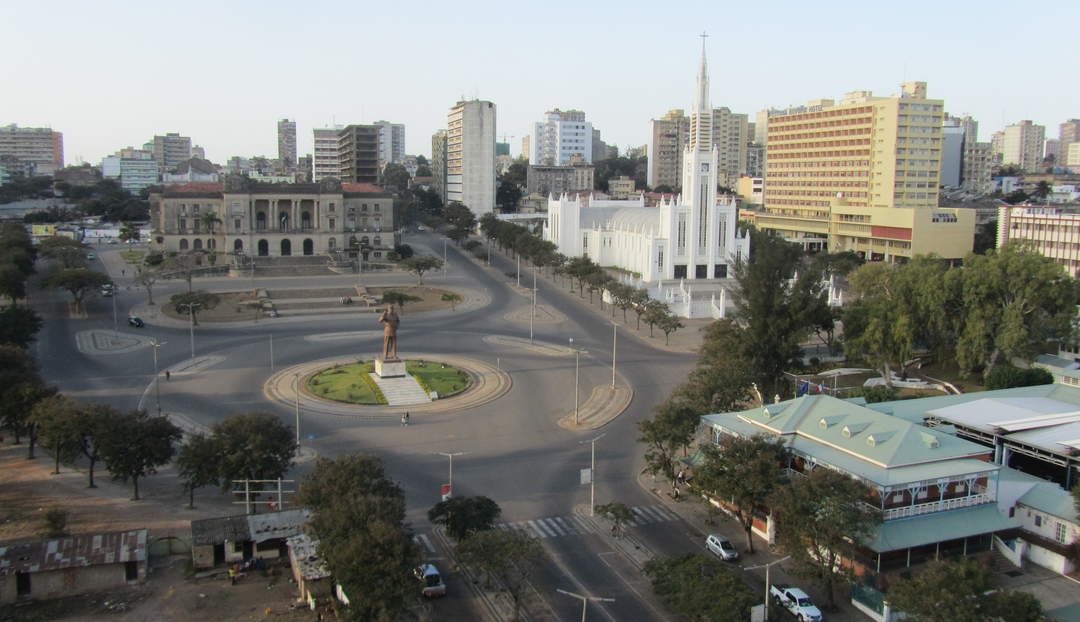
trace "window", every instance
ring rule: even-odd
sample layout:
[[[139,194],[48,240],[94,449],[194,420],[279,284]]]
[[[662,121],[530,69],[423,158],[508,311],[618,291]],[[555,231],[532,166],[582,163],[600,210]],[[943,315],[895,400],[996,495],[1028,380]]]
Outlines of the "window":
[[[1041,527],[1042,525],[1042,516],[1037,514],[1036,514],[1034,518],[1034,522],[1036,527]]]
[[[1068,529],[1066,524],[1058,522],[1056,525],[1055,535],[1057,540],[1061,543],[1066,544],[1068,543]]]
[[[336,224],[336,220],[334,218],[330,218],[328,221],[328,226],[329,230],[334,230]]]
[[[234,230],[238,232],[241,228],[241,219],[239,218],[235,218],[234,221]]]

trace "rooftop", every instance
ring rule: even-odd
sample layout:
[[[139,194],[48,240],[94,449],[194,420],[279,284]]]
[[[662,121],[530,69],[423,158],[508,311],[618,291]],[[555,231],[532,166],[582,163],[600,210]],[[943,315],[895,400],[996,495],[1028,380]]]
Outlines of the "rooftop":
[[[192,539],[193,545],[214,545],[230,541],[247,541],[260,542],[272,539],[283,539],[300,534],[309,517],[308,510],[300,508],[260,514],[238,515],[191,521]]]
[[[91,534],[81,534],[60,538],[0,545],[0,576],[13,574],[17,572],[39,572],[78,567],[146,560],[147,529]]]
[[[313,539],[305,532],[287,539],[287,545],[291,553],[291,558],[299,567],[302,577],[308,581],[321,579],[329,577],[331,573],[327,568],[323,559],[317,555],[317,548],[318,540]]]

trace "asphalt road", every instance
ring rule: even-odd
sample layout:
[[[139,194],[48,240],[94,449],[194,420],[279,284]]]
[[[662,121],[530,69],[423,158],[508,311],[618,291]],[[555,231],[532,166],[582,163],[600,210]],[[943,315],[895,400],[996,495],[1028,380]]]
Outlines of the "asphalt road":
[[[437,452],[465,452],[453,460],[454,495],[486,495],[499,502],[506,522],[572,515],[574,505],[589,503],[589,489],[579,485],[579,469],[589,466],[589,445],[581,443],[602,431],[605,435],[597,444],[597,503],[617,500],[635,507],[655,502],[635,481],[643,463],[635,425],[681,381],[694,364],[694,357],[655,349],[629,337],[618,340],[618,372],[635,390],[633,401],[622,415],[598,432],[568,431],[554,422],[573,407],[574,358],[484,342],[485,335],[529,337],[529,323],[504,319],[513,309],[529,305],[529,299],[511,290],[505,277],[475,264],[450,244],[448,273],[426,275],[426,284],[483,291],[489,302],[478,308],[410,315],[407,308],[399,331],[401,356],[413,351],[450,353],[498,364],[513,377],[511,392],[494,402],[461,412],[414,415],[410,426],[325,415],[304,415],[301,426],[305,445],[326,456],[357,452],[377,453],[406,492],[410,520],[419,534],[431,533],[425,511],[439,500],[440,486],[447,481],[447,459]],[[270,334],[273,338],[274,369],[313,360],[350,354],[371,358],[382,347],[379,333],[356,339],[311,340],[312,335],[378,329],[374,316],[343,318],[324,316],[303,321],[266,319],[255,324],[195,328],[195,355],[221,357],[211,368],[190,374],[177,373],[160,385],[162,408],[208,425],[234,413],[256,409],[277,412],[291,426],[295,413],[264,398],[262,385],[270,375]],[[113,328],[113,300],[101,297],[87,302],[87,319],[67,319],[64,296],[43,292],[35,302],[48,319],[35,347],[45,376],[79,399],[104,401],[123,408],[154,405],[152,348],[146,347],[127,354],[84,354],[77,349],[74,335],[80,330]],[[605,619],[664,619],[637,593],[641,574],[594,535],[583,534],[543,539],[555,562],[538,577],[537,588],[562,620],[580,617],[580,602],[553,592],[557,588],[617,598],[616,602],[593,606]],[[603,317],[578,305],[564,289],[540,280],[538,299],[560,310],[566,319],[558,324],[535,324],[536,341],[564,345],[571,338],[589,353],[581,357],[580,380],[582,402],[595,386],[611,383],[611,326]],[[124,321],[129,308],[144,301],[145,291],[130,287],[130,279],[118,278],[116,304],[121,332],[153,336],[168,343],[159,350],[159,369],[181,365],[190,358],[189,330],[148,325],[142,329],[128,328]],[[701,549],[676,523],[643,530],[643,538],[661,552]],[[356,283],[356,277],[259,279],[259,287],[324,287]],[[442,239],[430,234],[412,234],[407,242],[420,252],[442,255]],[[218,278],[195,282],[198,289],[231,290],[250,287],[249,280]],[[186,286],[181,282],[167,282],[155,288],[154,299],[163,300]],[[361,281],[374,285],[393,277],[364,275]],[[514,270],[510,262],[496,258],[496,267],[505,272]],[[100,254],[90,267],[100,269]]]

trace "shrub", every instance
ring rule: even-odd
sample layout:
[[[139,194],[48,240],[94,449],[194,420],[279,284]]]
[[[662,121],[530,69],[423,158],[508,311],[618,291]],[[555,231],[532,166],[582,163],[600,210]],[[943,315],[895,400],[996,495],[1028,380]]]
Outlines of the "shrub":
[[[53,508],[49,510],[45,513],[43,535],[48,538],[56,538],[66,535],[66,530],[69,514],[66,510],[58,509]]]
[[[1052,374],[1045,369],[1039,368],[1020,369],[1009,365],[997,365],[986,377],[986,389],[991,390],[1047,384],[1051,384],[1054,380]]]
[[[857,397],[864,397],[868,403],[875,403],[880,402],[893,401],[897,399],[897,392],[895,388],[890,387],[883,385],[868,387],[863,387],[850,391],[846,396],[850,398]]]

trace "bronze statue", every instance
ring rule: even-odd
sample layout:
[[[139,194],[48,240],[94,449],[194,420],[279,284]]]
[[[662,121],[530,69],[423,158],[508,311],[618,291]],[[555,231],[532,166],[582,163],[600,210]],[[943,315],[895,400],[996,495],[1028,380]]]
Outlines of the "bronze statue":
[[[383,350],[383,360],[397,360],[397,329],[400,323],[400,319],[393,309],[393,305],[387,305],[385,309],[380,316],[378,321],[383,324],[384,337]]]

